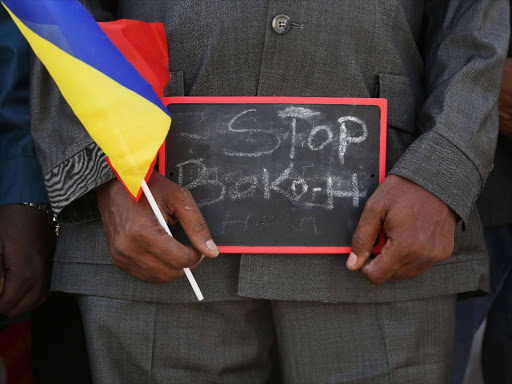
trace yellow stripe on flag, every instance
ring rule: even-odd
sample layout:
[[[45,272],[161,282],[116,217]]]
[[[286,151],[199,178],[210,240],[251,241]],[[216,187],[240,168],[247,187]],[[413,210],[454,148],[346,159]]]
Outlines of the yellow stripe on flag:
[[[96,69],[75,58],[33,32],[6,7],[11,16],[31,46],[35,53],[41,60],[57,84],[64,97],[92,138],[108,156],[112,166],[131,194],[136,197],[141,187],[141,183],[145,176],[167,134],[171,121],[170,117],[156,105],[120,84]]]

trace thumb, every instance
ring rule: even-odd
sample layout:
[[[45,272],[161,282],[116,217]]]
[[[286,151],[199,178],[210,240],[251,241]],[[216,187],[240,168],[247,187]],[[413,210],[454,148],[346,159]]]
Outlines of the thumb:
[[[370,200],[366,204],[357,227],[352,238],[352,251],[348,257],[346,265],[348,269],[354,271],[359,269],[363,266],[370,256],[373,247],[382,228],[385,215],[384,211],[376,207],[375,203]]]
[[[174,216],[177,218],[192,244],[193,247],[204,256],[211,258],[217,257],[220,254],[217,246],[213,240],[207,224],[190,192],[187,189],[179,187],[182,194],[182,199],[181,204],[175,206]]]

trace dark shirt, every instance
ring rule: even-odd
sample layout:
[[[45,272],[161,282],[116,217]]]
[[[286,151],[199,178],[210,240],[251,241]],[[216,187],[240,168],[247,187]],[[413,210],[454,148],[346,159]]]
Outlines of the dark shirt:
[[[24,202],[48,202],[47,196],[40,167],[36,158],[30,132],[29,91],[28,83],[29,73],[29,46],[4,8],[0,6],[0,206],[3,205]]]

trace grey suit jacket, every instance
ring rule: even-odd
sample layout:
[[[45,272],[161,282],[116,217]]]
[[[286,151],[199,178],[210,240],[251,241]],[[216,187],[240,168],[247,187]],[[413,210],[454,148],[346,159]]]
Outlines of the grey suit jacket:
[[[99,21],[123,18],[164,22],[170,53],[169,69],[171,76],[166,95],[384,97],[389,103],[387,171],[411,180],[433,193],[454,210],[461,219],[457,226],[454,253],[449,259],[409,281],[373,285],[358,274],[345,269],[345,255],[222,255],[215,260],[207,260],[194,272],[207,300],[225,300],[243,297],[340,302],[378,302],[408,300],[476,290],[486,286],[487,273],[486,254],[480,221],[474,204],[491,169],[498,129],[497,100],[509,37],[508,0],[351,0],[327,2],[314,0],[255,0],[247,1],[155,0],[143,2],[136,0],[88,0],[84,2]],[[63,223],[55,258],[53,289],[85,294],[164,302],[194,302],[195,298],[186,279],[160,285],[145,283],[123,273],[112,265],[92,189],[113,177],[100,151],[66,105],[40,63],[35,62],[32,73],[32,124],[37,153],[42,165],[50,198]],[[279,14],[288,14],[294,26],[287,34],[279,35],[272,30],[272,19]]]

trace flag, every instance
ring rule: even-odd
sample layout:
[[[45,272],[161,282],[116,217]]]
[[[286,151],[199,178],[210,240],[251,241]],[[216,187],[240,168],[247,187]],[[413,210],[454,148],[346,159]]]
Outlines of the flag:
[[[132,197],[137,201],[142,192],[141,183],[149,178],[158,150],[164,141],[170,127],[171,117],[153,88],[123,55],[82,5],[76,0],[1,0],[2,3],[56,83],[62,94],[92,138],[105,153],[111,166]]]

